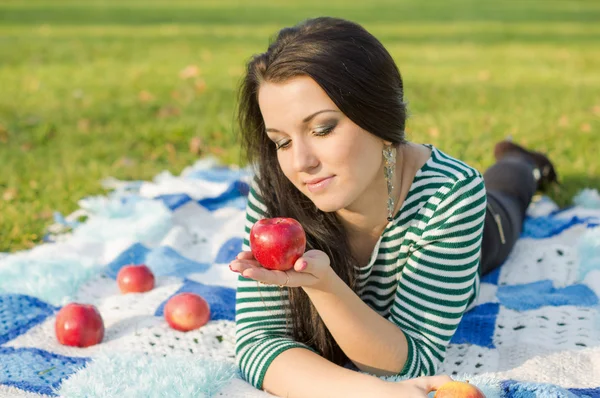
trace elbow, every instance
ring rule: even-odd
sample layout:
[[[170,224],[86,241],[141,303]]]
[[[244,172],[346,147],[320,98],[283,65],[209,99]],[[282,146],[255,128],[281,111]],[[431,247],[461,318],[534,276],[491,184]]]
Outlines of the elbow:
[[[408,350],[407,358],[403,368],[398,374],[398,376],[404,376],[411,378],[435,375],[438,368],[441,362],[438,356],[441,354],[433,351],[433,348],[416,338],[407,336]]]
[[[410,350],[406,349],[407,345],[402,343],[400,348],[387,351],[388,355],[384,358],[380,358],[376,361],[371,361],[371,364],[366,364],[353,360],[352,362],[359,370],[379,377],[390,376],[399,376],[405,368],[409,360],[410,362]]]

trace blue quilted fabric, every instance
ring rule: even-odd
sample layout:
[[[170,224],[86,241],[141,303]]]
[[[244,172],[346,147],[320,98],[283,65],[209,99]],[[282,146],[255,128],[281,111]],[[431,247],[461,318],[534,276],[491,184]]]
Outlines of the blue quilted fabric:
[[[544,216],[546,217],[526,218],[521,236],[523,238],[531,238],[540,239],[552,237],[577,224],[589,224],[594,219],[590,219],[575,217],[563,219],[550,216]]]
[[[3,384],[19,388],[23,390],[41,394],[56,395],[54,391],[60,384],[63,379],[74,373],[88,362],[89,358],[76,358],[59,355],[43,350],[35,348],[20,348],[0,347],[0,384]]]
[[[58,308],[44,302],[31,296],[15,294],[2,294],[0,297],[0,345],[28,331],[29,329],[42,322],[49,316],[56,312]]]
[[[184,285],[172,296],[185,292],[198,294],[206,300],[210,307],[211,315],[211,320],[235,320],[235,290],[233,289],[221,286],[205,285],[204,284],[189,280],[185,280]],[[164,312],[164,307],[168,299],[160,305],[155,314],[157,316],[163,316]]]
[[[59,225],[74,227],[101,247],[106,241],[120,240],[114,247],[123,248],[122,241],[130,245],[120,253],[110,252],[112,260],[89,272],[103,273],[114,279],[124,265],[145,263],[158,276],[175,276],[183,279],[183,283],[173,295],[185,292],[197,293],[207,301],[211,309],[211,320],[234,321],[236,291],[232,288],[235,276],[223,277],[223,285],[207,284],[188,279],[190,274],[210,272],[211,283],[219,283],[220,270],[210,270],[228,263],[242,250],[242,239],[227,228],[223,229],[225,236],[215,237],[220,247],[209,247],[209,254],[217,253],[210,263],[203,263],[187,257],[206,249],[205,243],[196,248],[186,239],[179,247],[177,242],[170,242],[168,247],[159,243],[176,223],[181,223],[179,232],[203,227],[185,224],[184,217],[172,217],[182,206],[195,199],[182,192],[169,192],[151,199],[141,197],[142,182],[128,189],[118,188],[109,202],[99,197],[87,199],[87,209],[107,217],[104,223],[91,223],[92,217],[78,225],[57,214],[56,220]],[[499,316],[505,316],[507,309],[521,313],[546,308],[551,313],[567,306],[589,309],[591,317],[597,316],[599,303],[597,286],[593,284],[600,268],[600,231],[592,228],[599,224],[600,218],[571,217],[560,219],[566,214],[558,211],[544,217],[528,218],[525,223],[522,237],[542,240],[556,235],[576,225],[584,225],[591,229],[578,242],[579,265],[571,261],[576,282],[560,288],[545,276],[522,284],[507,283],[506,268],[500,267],[481,279],[486,293],[486,300],[465,313],[450,344],[470,345],[482,351],[500,350],[503,342],[497,338],[501,325],[497,325]],[[56,354],[37,347],[17,347],[17,337],[30,332],[34,327],[55,314],[60,309],[47,303],[48,299],[20,294],[0,294],[0,384],[35,393],[54,395],[63,381],[89,362],[91,358],[73,358]],[[222,212],[239,218],[223,218],[223,223],[241,219],[247,203],[249,187],[239,176],[246,173],[224,167],[194,169],[179,181],[191,183],[198,179],[217,184],[205,184],[218,187],[196,201],[211,212],[225,208],[236,209],[240,212]],[[581,389],[564,389],[552,384],[524,383],[511,380],[495,380],[487,384],[484,380],[475,378],[487,387],[486,391],[496,391],[491,397],[600,397],[600,380],[597,388]],[[112,381],[107,375],[119,379],[120,371],[110,365],[113,346],[106,350],[98,349],[108,360],[93,364],[103,369],[89,370],[97,380]],[[171,369],[170,360],[179,363],[177,358],[166,358],[155,363],[153,368],[143,365],[134,356],[119,363],[127,370],[130,363],[137,364],[139,374],[156,369]],[[26,278],[36,296],[41,290],[42,283],[52,279],[57,267],[53,265],[48,272],[38,272],[39,279]],[[199,384],[197,379],[191,382],[184,363],[175,375],[184,389]],[[78,391],[79,397],[92,395],[93,388],[86,389],[86,376],[65,391]],[[63,276],[84,268],[83,261],[73,261],[73,265],[63,262]],[[231,375],[227,368],[222,383],[207,379],[206,385],[225,385]],[[10,284],[8,269],[0,267],[0,279]],[[154,315],[162,318],[167,298],[156,308]],[[124,388],[132,384],[127,381],[121,384]],[[129,375],[129,380],[137,381],[135,375]],[[213,377],[214,373],[197,369]],[[144,391],[155,391],[146,385]],[[238,233],[244,232],[242,222]],[[93,253],[98,247],[89,247]],[[157,383],[167,379],[156,378]],[[453,364],[461,366],[455,358]]]
[[[214,262],[218,264],[222,264],[229,263],[235,259],[238,253],[242,251],[243,240],[238,237],[233,237],[226,241],[220,248],[214,261]]]
[[[134,264],[146,264],[153,272],[157,276],[175,276],[184,277],[191,273],[200,273],[205,272],[210,268],[210,264],[196,262],[181,255],[178,252],[167,246],[161,246],[154,249],[149,249],[140,243],[136,243],[124,251],[114,260],[106,266],[105,271],[106,275],[114,279],[116,279],[118,273],[121,268],[127,265]]]
[[[496,320],[499,310],[499,304],[495,303],[487,303],[475,307],[466,313],[464,315],[451,341],[454,344],[463,344],[468,343],[490,348],[494,348],[493,337],[496,324]]]

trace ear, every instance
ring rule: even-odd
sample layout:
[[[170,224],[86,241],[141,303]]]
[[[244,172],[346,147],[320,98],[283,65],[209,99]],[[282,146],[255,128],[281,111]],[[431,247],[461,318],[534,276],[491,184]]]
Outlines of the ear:
[[[392,145],[392,142],[390,141],[383,140],[384,145],[388,146]]]

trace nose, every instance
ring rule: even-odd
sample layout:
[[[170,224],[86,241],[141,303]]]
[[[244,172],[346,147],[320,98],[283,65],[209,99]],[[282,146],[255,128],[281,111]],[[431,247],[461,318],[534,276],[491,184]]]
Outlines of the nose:
[[[311,170],[319,164],[319,160],[317,155],[311,145],[311,144],[301,139],[296,139],[292,146],[293,158],[293,167],[295,172],[305,172]]]

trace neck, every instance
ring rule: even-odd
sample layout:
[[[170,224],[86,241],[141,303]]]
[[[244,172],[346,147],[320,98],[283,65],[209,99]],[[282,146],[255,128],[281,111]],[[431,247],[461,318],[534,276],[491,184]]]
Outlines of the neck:
[[[368,237],[378,238],[388,224],[387,217],[388,217],[387,204],[388,197],[387,184],[384,175],[384,164],[382,160],[382,165],[378,174],[379,176],[359,199],[349,207],[337,211],[338,218],[346,230],[350,239],[357,238]],[[410,152],[405,150],[408,145],[401,145],[397,150],[397,156],[392,195],[394,199],[395,207],[393,213],[394,216],[401,206],[401,199],[404,187],[403,184],[402,171],[405,170],[405,163],[408,163],[405,155]]]

